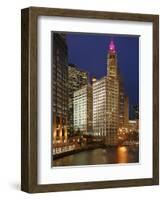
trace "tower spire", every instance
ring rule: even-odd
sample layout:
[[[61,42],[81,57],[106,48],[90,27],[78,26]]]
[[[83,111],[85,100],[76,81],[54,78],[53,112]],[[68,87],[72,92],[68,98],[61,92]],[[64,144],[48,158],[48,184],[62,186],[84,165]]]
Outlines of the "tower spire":
[[[114,42],[112,38],[109,43],[108,50],[107,65],[107,73],[110,77],[111,76],[117,77],[117,58],[116,47]]]
[[[116,53],[116,50],[115,45],[113,40],[112,38],[109,44],[109,50],[108,48],[109,52],[110,53]]]

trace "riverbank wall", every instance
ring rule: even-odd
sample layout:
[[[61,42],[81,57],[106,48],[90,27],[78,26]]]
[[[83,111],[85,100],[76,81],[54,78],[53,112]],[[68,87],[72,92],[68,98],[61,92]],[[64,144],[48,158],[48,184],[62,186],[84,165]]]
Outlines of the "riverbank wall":
[[[66,156],[78,153],[83,151],[87,151],[99,148],[105,148],[105,145],[101,144],[98,144],[94,145],[89,145],[78,148],[73,150],[64,152],[57,154],[53,154],[53,160],[64,157],[65,156]]]

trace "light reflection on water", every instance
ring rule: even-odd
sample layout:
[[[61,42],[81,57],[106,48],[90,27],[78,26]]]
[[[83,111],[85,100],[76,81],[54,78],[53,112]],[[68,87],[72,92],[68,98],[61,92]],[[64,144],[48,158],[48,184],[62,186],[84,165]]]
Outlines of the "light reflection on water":
[[[119,147],[117,150],[117,157],[118,163],[127,163],[128,161],[128,152],[127,148],[123,146],[124,147]]]
[[[135,163],[139,162],[139,148],[137,147],[131,147],[121,146],[119,147],[110,147],[105,149],[101,148],[96,149],[87,151],[85,151],[71,155],[60,158],[57,159],[53,161],[53,165],[56,166],[64,166],[83,165],[87,165],[106,164],[127,163]]]

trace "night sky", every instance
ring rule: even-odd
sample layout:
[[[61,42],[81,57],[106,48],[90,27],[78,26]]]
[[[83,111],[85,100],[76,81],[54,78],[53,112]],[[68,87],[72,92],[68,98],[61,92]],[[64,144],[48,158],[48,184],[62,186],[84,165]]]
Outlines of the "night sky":
[[[104,76],[106,76],[107,72],[107,60],[108,46],[112,38],[114,42],[116,47],[118,63],[118,67],[120,71],[124,84],[125,89],[125,93],[129,96],[129,101],[130,105],[139,105],[139,36],[110,35],[96,34],[78,34],[68,33],[66,37],[68,48],[68,62],[71,63],[76,64],[79,68],[88,72],[90,77],[94,76],[98,79]]]

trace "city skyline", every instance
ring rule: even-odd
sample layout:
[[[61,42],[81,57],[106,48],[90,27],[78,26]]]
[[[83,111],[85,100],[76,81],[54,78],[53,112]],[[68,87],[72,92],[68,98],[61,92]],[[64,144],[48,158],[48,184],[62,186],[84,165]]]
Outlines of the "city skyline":
[[[79,51],[75,51],[78,55],[79,60],[85,60],[88,66],[84,69],[74,61],[70,63],[70,53],[71,51],[67,41],[67,37],[65,33],[53,33],[52,42],[52,124],[53,143],[52,148],[53,163],[55,166],[70,165],[101,164],[138,162],[139,158],[139,114],[138,105],[134,107],[135,116],[132,121],[129,117],[129,103],[130,99],[125,89],[124,79],[121,68],[119,66],[119,51],[117,45],[112,37],[107,41],[107,45],[105,49],[105,63],[100,65],[101,66],[100,70],[92,70],[92,66],[88,65],[89,62],[93,64],[95,60],[99,65],[98,60],[101,60],[100,56],[94,54],[94,51],[91,51],[91,57],[87,58],[89,48],[84,47],[85,56]],[[103,54],[104,52],[99,48],[99,44],[97,41],[96,48]],[[102,159],[97,160],[96,153],[102,155]],[[128,60],[132,59],[128,53]],[[137,93],[133,87],[133,94]],[[84,153],[84,158],[79,157]],[[103,152],[105,152],[105,156],[103,157]],[[97,38],[92,35],[93,39]],[[135,80],[133,84],[137,84]],[[139,95],[135,95],[137,99]],[[90,44],[88,41],[88,47]],[[128,73],[126,77],[129,77]],[[112,157],[109,156],[111,153]],[[85,39],[85,34],[83,36]]]
[[[68,50],[68,62],[76,65],[80,67],[80,69],[84,70],[88,72],[90,77],[95,77],[99,79],[104,76],[107,72],[107,53],[109,42],[112,38],[116,46],[118,61],[118,67],[121,73],[122,79],[124,83],[125,92],[129,97],[129,102],[130,106],[133,105],[139,105],[139,36],[110,35],[92,34],[83,34],[67,33],[66,38]],[[98,55],[98,59],[94,59],[97,57]]]

